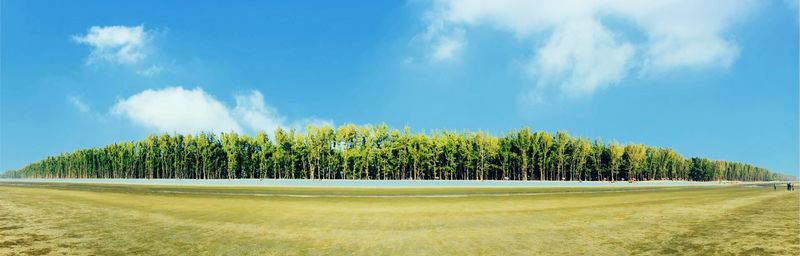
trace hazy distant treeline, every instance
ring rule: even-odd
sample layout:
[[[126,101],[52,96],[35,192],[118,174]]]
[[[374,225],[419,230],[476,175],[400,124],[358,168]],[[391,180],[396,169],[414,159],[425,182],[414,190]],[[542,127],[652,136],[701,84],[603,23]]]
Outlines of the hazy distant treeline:
[[[309,126],[304,133],[277,129],[272,137],[262,132],[253,137],[234,133],[186,135],[149,135],[144,140],[111,144],[101,148],[91,148],[49,157],[18,170],[7,171],[3,177],[48,178],[151,178],[210,179],[267,178],[332,179],[371,179],[550,180],[646,180],[661,179],[702,181],[723,180],[752,181],[789,179],[789,177],[747,164],[702,158],[686,158],[669,148],[658,148],[637,144],[604,143],[599,139],[592,141],[587,138],[573,137],[564,132],[551,133],[540,131],[532,132],[527,128],[512,131],[497,137],[484,132],[435,131],[428,133],[411,133],[408,127],[402,130],[392,129],[385,124],[360,126],[348,124],[336,128]]]

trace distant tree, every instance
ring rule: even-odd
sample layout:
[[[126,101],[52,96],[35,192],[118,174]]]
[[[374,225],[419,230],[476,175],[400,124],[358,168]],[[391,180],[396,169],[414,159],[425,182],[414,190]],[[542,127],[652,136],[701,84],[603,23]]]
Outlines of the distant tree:
[[[433,131],[429,133],[412,133],[407,126],[402,131],[390,128],[386,124],[359,126],[348,124],[335,128],[328,126],[309,126],[302,132],[277,128],[271,136],[261,131],[254,137],[232,133],[172,134],[149,135],[140,141],[112,143],[104,147],[83,149],[47,157],[17,170],[3,172],[2,177],[57,178],[157,178],[200,179],[278,178],[333,179],[461,179],[482,180],[486,179],[545,180],[635,180],[660,179],[706,181],[738,180],[745,181],[792,179],[797,177],[777,174],[749,164],[695,157],[686,159],[672,149],[648,147],[641,144],[621,145],[615,142],[606,145],[599,139],[592,142],[588,139],[570,136],[564,131],[555,132],[555,137],[544,131],[531,132],[526,128],[495,136],[485,132]]]
[[[646,156],[645,151],[645,146],[641,144],[629,144],[625,146],[623,158],[624,158],[625,164],[627,171],[627,178],[629,181],[638,180],[638,174],[641,168],[641,166]]]
[[[550,152],[553,144],[553,138],[548,133],[544,132],[536,132],[535,135],[538,139],[537,143],[539,144],[540,154],[539,166],[540,174],[540,180],[545,180],[545,173],[549,163],[548,156],[548,152]]]
[[[617,176],[620,167],[622,163],[622,157],[624,153],[624,148],[616,142],[612,142],[608,147],[609,157],[609,171],[611,176],[611,180],[614,181],[620,179]]]

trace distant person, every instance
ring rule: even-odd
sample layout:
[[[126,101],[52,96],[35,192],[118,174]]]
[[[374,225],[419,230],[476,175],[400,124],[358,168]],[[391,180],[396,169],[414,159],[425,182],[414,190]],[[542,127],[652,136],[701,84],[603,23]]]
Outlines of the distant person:
[[[775,184],[773,184],[774,188],[774,190],[777,190],[777,185]]]
[[[793,185],[791,183],[787,183],[787,191],[791,191],[791,186]]]

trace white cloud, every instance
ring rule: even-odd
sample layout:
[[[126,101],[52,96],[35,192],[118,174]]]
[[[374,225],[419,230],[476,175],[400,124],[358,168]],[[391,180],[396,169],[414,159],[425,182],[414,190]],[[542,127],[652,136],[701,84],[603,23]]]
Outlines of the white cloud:
[[[155,65],[151,65],[151,66],[141,69],[135,71],[136,73],[143,76],[150,77],[157,75],[161,73],[163,69],[161,66]]]
[[[237,95],[235,98],[236,102],[236,106],[233,111],[234,114],[239,121],[251,129],[256,131],[263,130],[270,133],[278,127],[283,127],[286,118],[278,114],[276,109],[264,103],[263,96],[259,91],[253,90],[249,94]]]
[[[241,128],[228,109],[220,102],[200,88],[188,90],[178,87],[171,87],[158,90],[149,89],[119,101],[111,110],[113,114],[126,117],[135,123],[163,132],[196,133],[205,131],[214,132],[242,132]]]
[[[631,19],[636,25],[642,29],[647,37],[647,41],[643,43],[645,65],[657,71],[662,71],[676,68],[729,67],[738,56],[739,49],[727,34],[730,27],[747,15],[758,4],[753,1],[699,1],[677,0],[675,1],[648,1],[614,2],[605,8]]]
[[[448,26],[446,22],[438,18],[435,12],[427,12],[426,17],[429,23],[424,34],[419,35],[418,38],[431,45],[431,53],[429,57],[432,62],[439,62],[448,61],[454,59],[459,53],[465,45],[466,41],[464,37],[464,30],[458,27]]]
[[[458,51],[460,51],[464,43],[462,38],[458,37],[443,37],[436,43],[434,47],[434,51],[431,58],[435,61],[441,61],[453,59],[456,55]]]
[[[215,98],[199,88],[188,90],[181,87],[171,87],[158,90],[146,90],[118,102],[111,110],[113,114],[127,118],[136,124],[155,129],[161,132],[175,132],[187,134],[192,134],[200,132],[248,132],[264,131],[270,134],[279,127],[287,128],[294,128],[299,131],[303,130],[307,124],[318,125],[328,124],[332,126],[332,121],[313,118],[306,118],[290,123],[286,123],[286,118],[278,113],[277,109],[266,104],[261,92],[254,90],[244,94],[235,95],[236,106],[231,109]]]
[[[443,23],[435,23],[428,26],[428,29],[422,37],[423,40],[431,43],[431,52],[430,59],[435,62],[439,62],[451,60],[455,58],[466,44],[464,36],[464,30],[459,28],[444,29]]]
[[[235,95],[236,105],[232,112],[237,121],[252,131],[264,131],[271,135],[278,127],[286,129],[293,128],[298,131],[303,131],[307,125],[322,126],[326,125],[333,126],[332,120],[313,118],[304,118],[288,123],[286,117],[279,114],[277,109],[266,104],[260,91],[253,90],[246,94]]]
[[[535,49],[529,67],[536,80],[534,91],[543,91],[543,87],[556,86],[564,93],[575,96],[587,95],[621,81],[634,69],[646,74],[651,74],[684,68],[727,68],[734,62],[740,51],[729,35],[730,28],[748,14],[758,4],[752,1],[728,1],[718,0],[704,1],[682,0],[648,1],[596,0],[540,0],[536,1],[514,0],[440,0],[424,15],[428,26],[420,37],[432,45],[432,57],[435,61],[438,56],[448,59],[456,57],[461,45],[466,44],[466,30],[471,27],[486,26],[511,33],[522,40],[530,40]],[[450,46],[444,42],[456,35],[457,43]],[[545,38],[535,45],[532,38]],[[642,33],[642,40],[632,33]]]
[[[85,113],[90,111],[90,107],[77,97],[75,96],[71,96],[67,98],[68,102],[81,112]]]
[[[108,26],[104,27],[96,26],[92,26],[86,35],[76,35],[71,38],[76,42],[82,44],[87,44],[93,48],[87,62],[92,63],[100,60],[114,63],[133,64],[138,62],[145,58],[144,52],[148,38],[143,25],[133,27],[121,26]]]
[[[624,77],[633,56],[634,48],[630,43],[619,42],[612,33],[593,20],[582,20],[566,24],[557,29],[544,45],[538,50],[539,54],[535,58],[532,65],[532,73],[540,78],[540,86],[547,86],[551,84],[560,82],[561,89],[569,95],[576,96],[581,96],[590,94],[597,89],[617,83]]]

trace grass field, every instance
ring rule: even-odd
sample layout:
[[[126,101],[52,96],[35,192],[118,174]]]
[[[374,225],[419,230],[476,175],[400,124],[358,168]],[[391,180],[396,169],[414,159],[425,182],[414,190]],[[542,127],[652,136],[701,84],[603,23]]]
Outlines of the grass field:
[[[535,255],[540,254],[596,255],[663,254],[697,255],[728,254],[762,255],[766,254],[797,255],[800,251],[800,191],[773,190],[772,186],[682,187],[659,188],[269,188],[48,184],[0,183],[0,255],[44,255],[48,254],[109,255],[151,254],[158,255],[237,255],[334,254],[338,255],[455,254]]]

